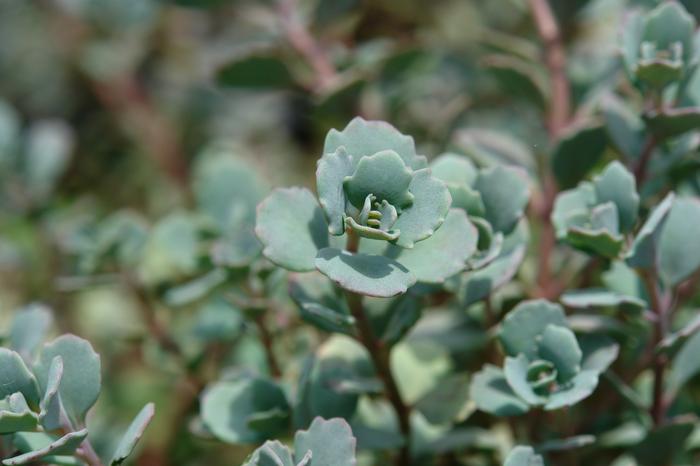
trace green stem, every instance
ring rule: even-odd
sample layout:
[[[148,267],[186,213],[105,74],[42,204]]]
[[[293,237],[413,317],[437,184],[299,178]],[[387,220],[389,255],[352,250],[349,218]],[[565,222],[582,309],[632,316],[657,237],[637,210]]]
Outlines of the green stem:
[[[356,321],[357,337],[360,342],[367,350],[371,358],[377,374],[383,383],[386,396],[396,412],[399,428],[405,441],[396,459],[396,466],[410,466],[411,429],[410,420],[411,408],[403,400],[399,391],[398,386],[391,371],[390,360],[390,349],[380,340],[376,336],[364,308],[361,295],[346,290],[345,293],[349,309]],[[346,248],[349,252],[357,252],[359,244],[359,237],[349,230]]]

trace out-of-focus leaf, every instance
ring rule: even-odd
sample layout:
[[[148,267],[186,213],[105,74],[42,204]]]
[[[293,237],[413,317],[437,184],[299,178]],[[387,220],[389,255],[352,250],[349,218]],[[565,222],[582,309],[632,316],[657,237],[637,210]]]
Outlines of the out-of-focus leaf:
[[[690,107],[685,108],[667,109],[660,113],[654,112],[645,115],[645,119],[647,124],[651,129],[660,139],[664,139],[678,136],[686,132],[700,129],[700,108]]]
[[[74,335],[64,335],[44,346],[34,368],[41,386],[45,388],[48,382],[49,372],[52,362],[57,355],[63,359],[63,375],[59,390],[62,405],[74,426],[80,427],[85,425],[85,417],[88,411],[96,402],[101,390],[101,364],[100,357],[93,349],[90,343]]]
[[[346,421],[338,418],[327,421],[321,418],[315,418],[308,430],[296,432],[294,444],[295,458],[299,465],[312,466],[316,464],[323,465],[346,466],[356,466],[355,456],[356,442],[351,429]],[[311,459],[304,462],[304,458]]]
[[[586,126],[571,130],[560,139],[553,151],[551,157],[551,166],[560,187],[566,189],[573,187],[585,177],[601,158],[607,145],[607,138],[603,126]]]
[[[528,100],[540,108],[544,108],[547,100],[544,79],[540,69],[533,64],[515,57],[506,55],[492,55],[484,58],[484,64],[486,68],[496,79],[506,93]]]
[[[297,188],[275,189],[259,206],[255,231],[264,246],[263,254],[274,263],[293,271],[312,271],[315,267],[315,260],[319,250],[326,248],[329,244],[328,226],[323,213],[313,194],[306,189]]]
[[[647,303],[636,297],[623,295],[619,293],[605,289],[594,288],[596,289],[577,290],[569,291],[564,294],[561,299],[562,303],[566,306],[574,308],[605,308],[607,307],[616,308],[624,312],[638,313],[647,307]]]
[[[88,433],[86,429],[68,433],[61,437],[56,439],[43,433],[27,433],[17,434],[20,436],[19,443],[23,444],[25,452],[23,454],[3,460],[2,465],[9,466],[21,465],[35,462],[40,459],[49,455],[55,456],[68,455],[72,455],[85,439]],[[14,442],[19,442],[16,438]]]
[[[459,149],[479,163],[487,166],[499,164],[515,164],[531,171],[535,164],[535,158],[530,149],[520,141],[509,134],[494,130],[486,129],[469,128],[458,131],[455,136],[454,143]]]
[[[700,198],[676,198],[662,228],[658,246],[658,264],[660,278],[670,286],[675,286],[693,274],[700,266],[700,250],[690,246],[695,243],[700,236]]]
[[[217,73],[217,83],[227,87],[255,90],[271,90],[290,89],[295,87],[295,82],[286,64],[280,59],[273,56],[251,55],[237,58],[220,68]]]
[[[19,353],[24,359],[28,363],[32,361],[37,349],[44,339],[53,322],[53,318],[51,312],[47,307],[40,304],[32,304],[17,312],[13,320],[9,335],[9,344],[11,348]]]
[[[205,426],[218,438],[223,441],[234,444],[243,443],[255,443],[269,438],[285,430],[289,422],[289,405],[281,388],[275,383],[266,379],[243,376],[235,380],[218,382],[209,387],[203,395],[201,405],[201,415]],[[253,421],[258,421],[261,416],[269,416],[274,422],[264,423],[264,429],[259,429]]]
[[[155,408],[153,403],[149,403],[140,412],[130,425],[120,441],[111,459],[110,465],[117,465],[122,463],[130,456],[155,414]]]

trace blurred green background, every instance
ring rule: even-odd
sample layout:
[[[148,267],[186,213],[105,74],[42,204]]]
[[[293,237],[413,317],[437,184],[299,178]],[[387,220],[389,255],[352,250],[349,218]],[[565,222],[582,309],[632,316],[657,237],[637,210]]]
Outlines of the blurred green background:
[[[171,0],[0,0],[0,329],[6,329],[13,310],[30,303],[43,303],[55,310],[58,332],[73,332],[91,340],[103,357],[105,388],[92,420],[104,434],[95,443],[103,448],[146,401],[155,399],[158,411],[138,464],[238,464],[249,450],[185,435],[188,429],[196,430],[196,409],[178,410],[186,388],[163,354],[146,337],[137,296],[106,271],[85,273],[85,253],[99,224],[115,212],[127,209],[148,229],[166,214],[193,207],[193,172],[198,155],[212,147],[224,147],[253,167],[268,186],[300,184],[312,187],[315,164],[327,129],[344,126],[354,115],[389,121],[403,132],[414,136],[421,152],[431,158],[449,149],[478,155],[481,142],[505,144],[510,155],[531,151],[537,157],[507,161],[524,166],[536,178],[548,143],[542,115],[548,91],[538,38],[525,0]],[[626,8],[657,3],[614,0],[557,0],[551,2],[562,25],[576,105],[585,114],[611,89],[635,99],[617,57],[619,28]],[[223,360],[252,368],[262,363],[258,342],[241,334],[233,351],[226,345]],[[193,324],[185,310],[158,309],[177,332]],[[282,328],[294,313],[290,304],[283,300],[277,318]],[[308,338],[293,336],[290,354],[308,351]],[[698,17],[699,1],[682,2]],[[216,379],[216,367],[203,372]]]

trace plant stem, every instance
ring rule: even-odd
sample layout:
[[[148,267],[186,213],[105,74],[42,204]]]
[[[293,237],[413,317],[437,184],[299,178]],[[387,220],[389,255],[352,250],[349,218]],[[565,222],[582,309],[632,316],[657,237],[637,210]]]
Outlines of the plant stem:
[[[529,0],[530,6],[536,27],[544,45],[545,61],[550,75],[551,94],[547,117],[547,126],[551,142],[555,142],[569,123],[571,94],[569,82],[566,73],[566,56],[559,28],[549,4],[547,0]],[[551,270],[551,258],[556,242],[555,232],[550,218],[553,205],[558,189],[550,170],[544,169],[542,198],[538,209],[542,224],[540,239],[537,282],[538,294],[553,300],[563,287],[558,286]]]
[[[641,277],[645,285],[649,297],[652,310],[656,316],[651,344],[652,352],[660,342],[664,339],[668,332],[668,313],[666,304],[660,297],[655,273],[647,272],[640,272]],[[653,374],[654,378],[653,387],[653,399],[650,414],[656,427],[663,424],[666,415],[667,405],[664,395],[664,380],[668,358],[663,354],[655,354],[653,364]]]
[[[634,172],[637,188],[640,189],[646,178],[648,165],[656,145],[656,140],[653,136],[649,136],[642,150],[638,161],[634,169]]]
[[[265,312],[255,317],[255,322],[260,335],[260,339],[264,349],[267,363],[271,374],[274,378],[280,378],[282,374],[279,364],[273,350],[273,338],[265,320]]]
[[[384,386],[386,396],[396,412],[399,428],[405,441],[396,459],[396,466],[410,466],[411,431],[410,418],[411,408],[403,400],[399,391],[398,386],[391,371],[390,360],[390,349],[383,342],[376,338],[374,331],[364,309],[361,295],[346,290],[345,293],[350,312],[356,321],[357,338],[367,350],[372,360],[374,367]],[[357,252],[359,244],[359,237],[349,230],[346,248],[349,252]]]
[[[325,51],[310,33],[304,24],[302,24],[298,16],[299,7],[296,0],[278,0],[278,10],[281,24],[292,47],[304,58],[314,71],[315,77],[314,91],[319,92],[325,91],[333,85],[337,80],[338,76],[335,67],[328,57]]]

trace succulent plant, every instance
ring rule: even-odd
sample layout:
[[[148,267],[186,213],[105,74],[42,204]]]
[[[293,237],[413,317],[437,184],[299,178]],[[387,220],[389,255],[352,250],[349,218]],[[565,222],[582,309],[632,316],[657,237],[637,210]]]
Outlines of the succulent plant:
[[[636,224],[638,214],[639,202],[634,176],[619,162],[615,161],[607,165],[600,175],[596,177],[590,182],[582,182],[576,188],[561,192],[557,197],[553,208],[552,219],[558,239],[564,240],[575,248],[610,258],[618,257],[625,246],[625,234],[629,233]]]
[[[661,3],[653,10],[645,14],[637,12],[630,15],[622,35],[623,58],[626,69],[635,82],[642,83],[653,88],[660,88],[680,79],[693,71],[698,63],[694,42],[696,23],[695,18],[687,12],[680,3],[673,1]]]
[[[68,461],[78,461],[99,462],[87,438],[86,415],[96,402],[101,390],[101,362],[89,342],[73,335],[64,335],[40,347],[52,321],[51,313],[42,306],[34,305],[17,314],[11,328],[11,348],[0,347],[0,436],[8,436],[17,453],[2,460],[2,465],[11,466],[39,462],[62,464]],[[150,402],[133,421],[117,445],[109,464],[114,465],[121,464],[132,452],[154,414],[154,405]]]
[[[326,137],[323,157],[318,161],[317,176],[318,202],[309,190],[302,188],[277,189],[261,203],[258,209],[256,232],[264,246],[263,254],[274,263],[293,271],[318,270],[345,289],[368,296],[388,297],[403,293],[417,281],[438,283],[464,269],[467,260],[476,250],[477,232],[464,211],[450,209],[451,196],[446,184],[433,176],[424,157],[417,155],[413,140],[385,122],[366,121],[358,117],[354,119],[341,131],[331,130]]]
[[[480,409],[498,415],[506,416],[522,414],[534,407],[541,407],[545,410],[553,410],[572,405],[589,396],[597,386],[599,374],[607,368],[617,354],[616,344],[610,345],[605,351],[613,355],[604,365],[595,365],[585,360],[580,344],[567,322],[562,308],[558,305],[542,300],[520,302],[503,320],[499,333],[499,339],[506,354],[503,369],[489,364],[473,378],[470,394]]]

